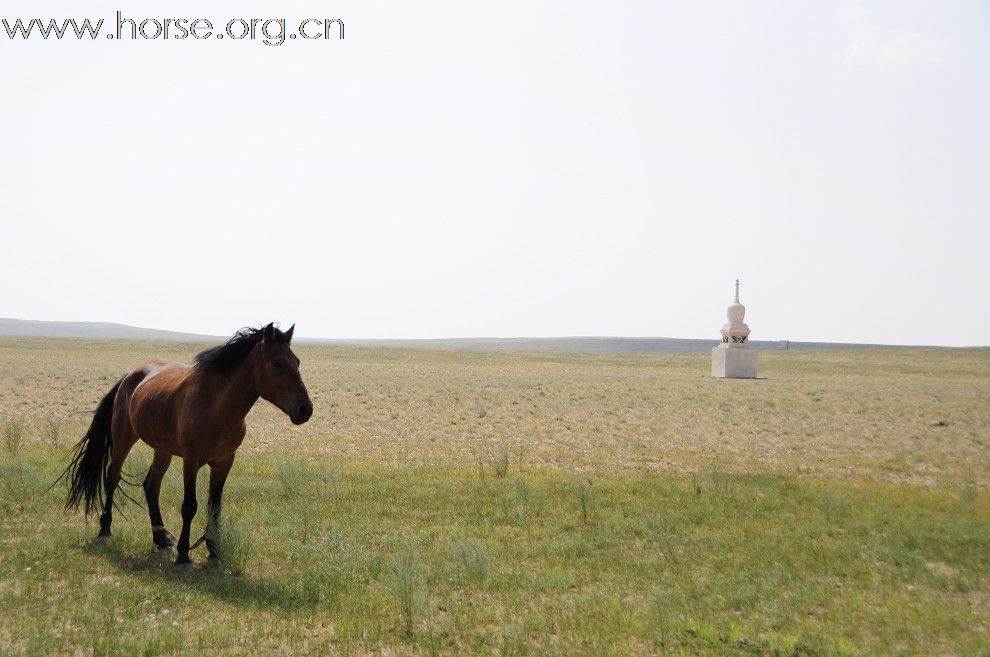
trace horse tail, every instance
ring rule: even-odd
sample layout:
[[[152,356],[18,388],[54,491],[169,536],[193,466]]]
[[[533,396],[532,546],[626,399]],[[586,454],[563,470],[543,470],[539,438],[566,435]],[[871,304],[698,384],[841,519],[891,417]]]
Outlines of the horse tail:
[[[111,427],[115,397],[123,379],[120,379],[103,398],[96,409],[92,422],[85,436],[76,444],[72,460],[60,478],[69,475],[69,489],[65,509],[77,509],[82,503],[86,517],[95,509],[103,507],[108,468],[110,463],[112,442]]]

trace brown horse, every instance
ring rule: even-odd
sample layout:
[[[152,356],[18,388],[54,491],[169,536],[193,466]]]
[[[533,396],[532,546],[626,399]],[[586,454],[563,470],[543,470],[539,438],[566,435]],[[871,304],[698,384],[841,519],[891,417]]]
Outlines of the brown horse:
[[[199,470],[205,464],[210,465],[207,542],[211,559],[218,557],[211,530],[217,527],[224,484],[245,434],[245,417],[260,396],[287,414],[295,425],[303,424],[312,416],[313,406],[299,372],[299,360],[290,348],[294,326],[284,333],[270,324],[260,329],[241,329],[226,343],[197,354],[194,366],[159,360],[148,362],[126,375],[101,399],[88,432],[76,446],[74,456],[65,473],[71,478],[66,508],[77,508],[82,503],[87,516],[101,504],[100,537],[110,536],[114,493],[120,481],[122,465],[134,444],[140,439],[153,448],[154,458],[143,484],[151,522],[153,543],[160,549],[176,547],[176,539],[164,526],[159,505],[160,483],[174,456],[183,458],[184,494],[182,509],[183,526],[177,544],[178,553],[176,565],[190,564],[190,525],[197,511],[196,483]]]

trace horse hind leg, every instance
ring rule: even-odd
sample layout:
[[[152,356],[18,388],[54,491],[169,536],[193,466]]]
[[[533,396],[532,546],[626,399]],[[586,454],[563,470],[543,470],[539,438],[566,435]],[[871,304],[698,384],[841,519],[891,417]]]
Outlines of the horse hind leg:
[[[143,483],[144,492],[148,508],[152,531],[152,538],[156,547],[163,550],[173,548],[177,543],[176,537],[167,530],[163,521],[160,508],[159,499],[162,480],[171,463],[173,457],[170,453],[156,450],[151,465]]]
[[[135,442],[131,436],[124,432],[113,432],[114,438],[121,437],[112,441],[111,450],[111,460],[106,474],[105,485],[105,495],[104,508],[100,518],[100,528],[99,537],[111,537],[112,513],[114,504],[113,499],[121,478],[122,466]]]

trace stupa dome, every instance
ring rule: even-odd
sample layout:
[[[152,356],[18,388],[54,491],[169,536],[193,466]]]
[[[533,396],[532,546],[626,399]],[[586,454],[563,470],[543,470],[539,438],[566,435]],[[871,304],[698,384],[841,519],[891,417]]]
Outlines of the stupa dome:
[[[737,278],[735,284],[735,298],[733,303],[728,306],[727,311],[727,316],[728,322],[722,327],[721,331],[723,342],[740,344],[747,341],[750,329],[744,322],[746,307],[739,302],[739,282]]]

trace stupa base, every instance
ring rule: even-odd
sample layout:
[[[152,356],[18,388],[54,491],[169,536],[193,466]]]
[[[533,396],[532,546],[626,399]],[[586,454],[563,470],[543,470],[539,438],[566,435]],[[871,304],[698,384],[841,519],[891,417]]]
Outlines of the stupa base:
[[[712,349],[711,377],[720,378],[734,378],[753,379],[757,378],[758,352],[747,345],[732,344],[722,343]]]

